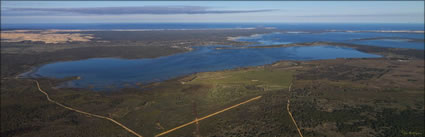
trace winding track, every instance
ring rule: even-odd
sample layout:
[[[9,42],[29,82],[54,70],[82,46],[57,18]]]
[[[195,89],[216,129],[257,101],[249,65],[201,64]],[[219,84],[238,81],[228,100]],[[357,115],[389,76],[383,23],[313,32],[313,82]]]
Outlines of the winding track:
[[[127,131],[138,137],[144,137],[117,121],[111,118],[95,114],[72,108],[64,105],[56,101],[51,99],[48,94],[48,93],[42,90],[38,81],[34,80],[36,83],[38,90],[45,95],[48,101],[53,103],[64,108],[75,112],[94,117],[102,119],[105,119],[110,121],[121,127]],[[174,128],[156,135],[155,137],[158,137],[167,134],[176,130],[187,126],[191,124],[196,123],[207,118],[214,116],[221,113],[239,106],[250,102],[261,98],[263,96],[258,96],[256,97],[255,97],[240,103],[208,115],[198,119],[198,118],[192,121]],[[293,122],[296,127],[300,137],[304,137],[303,136],[300,129],[297,124],[290,111],[290,99],[288,99],[287,108],[287,110]],[[289,93],[291,90],[292,82],[289,87]]]
[[[130,129],[119,122],[111,118],[95,114],[94,114],[80,110],[69,107],[62,104],[56,101],[51,99],[48,94],[47,92],[43,91],[40,87],[40,85],[38,81],[37,80],[33,80],[35,81],[39,91],[45,95],[48,101],[56,104],[57,105],[69,110],[86,115],[102,119],[105,119],[110,121],[121,127],[127,131],[138,137],[142,137],[141,135]]]
[[[298,133],[299,133],[300,137],[303,137],[302,133],[295,120],[293,117],[293,116],[290,110],[290,98],[289,96],[287,106],[287,110],[289,114],[289,115],[292,120],[294,124],[297,129]],[[289,87],[289,92],[291,92],[292,82]]]

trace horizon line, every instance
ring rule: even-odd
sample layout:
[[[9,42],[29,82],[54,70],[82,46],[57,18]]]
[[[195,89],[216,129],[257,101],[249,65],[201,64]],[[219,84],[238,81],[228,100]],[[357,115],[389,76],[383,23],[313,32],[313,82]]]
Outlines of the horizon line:
[[[105,22],[97,23],[85,22],[65,23],[66,22],[60,23],[49,23],[45,22],[47,23],[1,23],[1,25],[17,25],[36,24],[425,24],[425,22],[120,22],[122,23],[114,22]]]

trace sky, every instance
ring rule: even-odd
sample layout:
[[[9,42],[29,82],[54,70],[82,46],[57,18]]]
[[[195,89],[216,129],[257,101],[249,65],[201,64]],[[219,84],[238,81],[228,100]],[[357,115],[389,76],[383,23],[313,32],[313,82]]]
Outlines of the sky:
[[[8,24],[49,23],[177,23],[181,22],[188,23],[424,23],[424,1],[318,1],[313,2],[303,1],[214,1],[126,1],[122,2],[114,1],[29,1],[25,2],[21,1],[1,1],[1,24]]]

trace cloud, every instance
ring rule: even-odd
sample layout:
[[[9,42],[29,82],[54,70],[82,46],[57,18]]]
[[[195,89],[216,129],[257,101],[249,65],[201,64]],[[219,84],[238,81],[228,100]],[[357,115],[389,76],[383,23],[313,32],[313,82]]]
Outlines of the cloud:
[[[386,14],[344,14],[331,14],[313,15],[309,15],[293,16],[296,17],[310,17],[308,18],[314,17],[312,18],[317,17],[319,18],[324,17],[387,17],[404,16],[423,16],[423,13],[395,13],[393,14],[390,13]]]
[[[214,14],[237,13],[244,13],[261,12],[276,11],[276,9],[271,9],[249,10],[213,10],[209,7],[199,6],[142,6],[140,7],[100,7],[78,8],[12,8],[2,11],[5,12],[4,16],[8,16],[31,15],[46,15],[57,14],[66,15],[64,14],[70,15],[74,14],[83,15],[113,15],[136,14]]]

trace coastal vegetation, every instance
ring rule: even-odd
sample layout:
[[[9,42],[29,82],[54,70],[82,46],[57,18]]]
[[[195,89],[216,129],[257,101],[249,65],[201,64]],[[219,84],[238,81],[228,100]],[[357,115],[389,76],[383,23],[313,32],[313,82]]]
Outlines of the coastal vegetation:
[[[291,137],[299,135],[290,118],[286,108],[289,98],[291,102],[291,111],[304,136],[308,137],[371,136],[400,136],[415,137],[424,135],[424,77],[423,50],[388,48],[329,42],[312,43],[280,45],[246,48],[272,48],[278,46],[305,46],[322,44],[351,47],[364,52],[380,54],[382,58],[335,59],[308,61],[281,61],[267,65],[212,72],[203,72],[150,84],[141,84],[137,87],[125,88],[110,92],[95,92],[89,89],[57,88],[58,84],[74,78],[55,79],[51,78],[37,78],[41,88],[49,94],[51,98],[65,105],[98,115],[113,118],[143,136],[152,136],[254,97],[263,96],[258,100],[248,103],[167,134],[167,136],[276,136]],[[61,136],[65,137],[84,136],[134,136],[109,121],[86,116],[64,109],[46,100],[45,96],[39,92],[35,82],[29,78],[16,78],[17,75],[43,64],[56,61],[75,60],[98,57],[151,58],[189,51],[192,44],[209,43],[213,41],[226,43],[227,37],[243,34],[258,33],[257,31],[247,31],[221,34],[215,39],[206,38],[211,32],[193,31],[190,36],[206,33],[204,39],[200,39],[195,42],[178,45],[174,43],[184,36],[168,35],[170,41],[152,41],[154,37],[146,36],[141,40],[123,35],[115,35],[118,39],[113,39],[113,32],[90,32],[101,41],[110,41],[104,43],[100,42],[66,43],[48,44],[33,42],[2,42],[1,89],[1,136],[18,136],[22,137],[47,136]],[[292,91],[288,89],[292,82]]]

